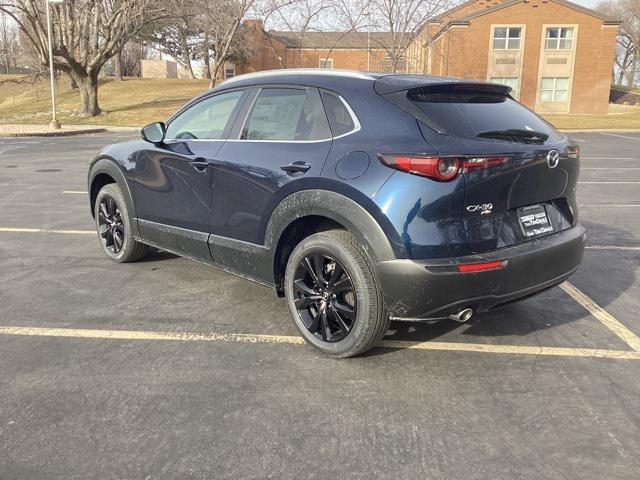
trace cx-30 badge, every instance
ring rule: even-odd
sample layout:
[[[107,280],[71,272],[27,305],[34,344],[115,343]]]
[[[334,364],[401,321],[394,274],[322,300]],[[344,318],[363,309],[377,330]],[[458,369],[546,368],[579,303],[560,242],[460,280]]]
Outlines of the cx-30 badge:
[[[547,155],[546,159],[548,167],[551,168],[556,168],[559,163],[559,153],[555,150],[550,150]]]

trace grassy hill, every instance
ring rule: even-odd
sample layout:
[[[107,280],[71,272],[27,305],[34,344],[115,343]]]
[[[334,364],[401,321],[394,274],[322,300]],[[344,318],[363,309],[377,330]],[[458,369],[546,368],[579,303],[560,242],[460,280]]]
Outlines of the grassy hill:
[[[57,105],[58,117],[62,123],[73,124],[87,124],[129,126],[142,126],[153,121],[165,119],[188,100],[208,88],[208,80],[164,79],[150,79],[128,78],[119,83],[110,77],[100,80],[99,91],[99,104],[105,113],[95,118],[79,118],[75,114],[79,104],[79,92],[70,88],[66,80],[60,81],[58,87]],[[46,79],[33,84],[24,84],[4,83],[0,84],[0,123],[17,123],[30,124],[49,123],[51,105],[49,83]],[[0,75],[0,81],[7,78],[7,75]]]
[[[151,122],[165,119],[188,100],[208,88],[208,80],[164,79],[150,79],[128,78],[120,83],[111,78],[105,78],[100,81],[99,92],[99,102],[104,113],[97,117],[87,119],[76,117],[75,112],[79,103],[79,95],[77,91],[70,89],[67,80],[62,80],[58,86],[58,116],[62,123],[71,124],[85,124],[139,127]],[[45,79],[33,84],[0,83],[0,123],[45,124],[49,121],[50,111],[49,82]],[[549,115],[545,117],[560,129],[603,128],[640,128],[640,107],[623,105],[610,105],[610,113],[606,115]],[[0,75],[0,81],[12,76]]]

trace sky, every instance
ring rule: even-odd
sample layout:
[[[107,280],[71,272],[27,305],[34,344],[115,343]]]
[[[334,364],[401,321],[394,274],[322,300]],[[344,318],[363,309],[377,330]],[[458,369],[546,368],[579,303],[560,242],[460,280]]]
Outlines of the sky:
[[[571,3],[575,3],[589,8],[595,8],[596,6],[599,2],[598,0],[573,0],[574,1]],[[569,0],[569,1],[573,1],[571,0]]]

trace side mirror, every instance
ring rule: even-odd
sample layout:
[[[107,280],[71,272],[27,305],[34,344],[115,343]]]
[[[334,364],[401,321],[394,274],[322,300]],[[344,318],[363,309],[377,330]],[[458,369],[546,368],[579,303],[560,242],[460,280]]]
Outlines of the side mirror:
[[[154,122],[142,128],[141,133],[143,139],[148,142],[156,144],[160,143],[164,140],[166,131],[166,125],[162,122]]]

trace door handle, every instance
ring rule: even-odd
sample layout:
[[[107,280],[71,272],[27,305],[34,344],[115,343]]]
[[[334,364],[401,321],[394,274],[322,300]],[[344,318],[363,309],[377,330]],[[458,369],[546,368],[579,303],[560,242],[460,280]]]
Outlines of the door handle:
[[[201,173],[204,173],[209,165],[209,162],[202,160],[198,160],[196,161],[192,161],[188,163],[197,171]]]
[[[288,173],[294,173],[299,172],[303,173],[307,171],[312,167],[308,164],[304,162],[295,162],[293,163],[281,166],[280,169]]]

